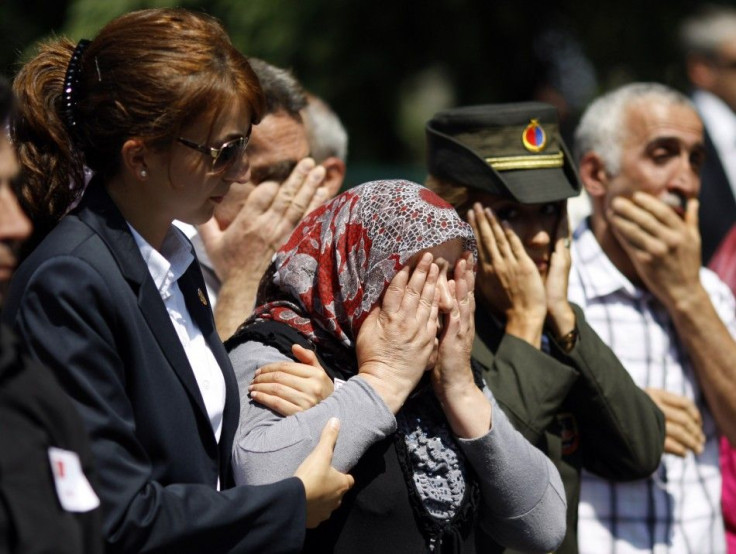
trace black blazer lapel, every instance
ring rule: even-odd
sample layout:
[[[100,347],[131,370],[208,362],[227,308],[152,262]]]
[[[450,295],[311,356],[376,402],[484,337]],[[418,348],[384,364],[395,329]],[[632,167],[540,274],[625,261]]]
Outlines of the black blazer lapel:
[[[236,378],[226,351],[216,329],[204,281],[199,264],[194,261],[179,280],[180,287],[184,295],[188,311],[198,326],[220,366],[226,384],[226,400],[223,415],[222,430],[219,443],[220,457],[220,472],[224,486],[228,484],[230,477],[230,462],[233,439],[239,420],[239,392]]]
[[[79,206],[76,211],[77,215],[99,235],[113,255],[123,275],[137,294],[139,308],[157,342],[188,394],[193,404],[197,406],[200,415],[208,424],[202,428],[211,429],[205,405],[195,377],[185,352],[163,302],[124,218],[101,184],[93,179],[90,183]],[[210,433],[209,439],[202,438],[209,449],[216,447],[214,434]]]

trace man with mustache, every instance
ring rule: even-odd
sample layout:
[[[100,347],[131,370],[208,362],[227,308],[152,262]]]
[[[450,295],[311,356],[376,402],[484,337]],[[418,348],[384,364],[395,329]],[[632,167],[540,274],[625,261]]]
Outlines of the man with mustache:
[[[594,329],[615,352],[636,383],[647,391],[666,415],[665,453],[658,469],[648,478],[627,483],[617,483],[583,472],[578,533],[582,553],[698,552],[721,553],[726,551],[720,504],[721,479],[718,462],[718,432],[736,441],[736,343],[736,305],[729,289],[710,271],[701,267],[701,241],[698,225],[699,172],[704,160],[703,124],[688,98],[673,90],[651,82],[626,85],[597,99],[587,108],[575,133],[575,149],[581,179],[592,201],[592,215],[574,232],[569,292],[570,300],[581,306]]]

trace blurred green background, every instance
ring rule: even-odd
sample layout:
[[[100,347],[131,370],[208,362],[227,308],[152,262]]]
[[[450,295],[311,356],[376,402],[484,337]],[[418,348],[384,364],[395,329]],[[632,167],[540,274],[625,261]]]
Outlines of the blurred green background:
[[[556,103],[563,117],[565,132],[569,134],[585,104],[598,93],[630,80],[656,80],[686,90],[677,38],[678,22],[702,3],[690,0],[605,2],[517,0],[372,1],[300,0],[0,0],[0,71],[11,78],[35,41],[58,33],[74,39],[91,38],[109,19],[133,9],[175,5],[203,11],[220,18],[236,46],[245,53],[293,70],[306,87],[329,102],[342,119],[350,135],[348,185],[383,176],[423,180],[424,122],[437,110],[456,105],[540,99]]]

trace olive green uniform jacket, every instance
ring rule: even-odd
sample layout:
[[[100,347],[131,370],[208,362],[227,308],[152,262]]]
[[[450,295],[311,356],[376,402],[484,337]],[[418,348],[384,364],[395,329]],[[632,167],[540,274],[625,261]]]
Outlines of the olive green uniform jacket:
[[[645,478],[656,470],[663,452],[665,432],[664,416],[645,392],[636,385],[615,355],[586,322],[581,309],[573,304],[579,337],[571,352],[565,353],[550,337],[548,354],[522,340],[507,334],[497,320],[479,308],[476,312],[476,337],[473,349],[473,362],[480,365],[486,382],[504,411],[519,431],[531,442],[547,454],[560,471],[567,496],[567,534],[557,553],[577,553],[577,518],[582,468],[608,479],[622,481]]]

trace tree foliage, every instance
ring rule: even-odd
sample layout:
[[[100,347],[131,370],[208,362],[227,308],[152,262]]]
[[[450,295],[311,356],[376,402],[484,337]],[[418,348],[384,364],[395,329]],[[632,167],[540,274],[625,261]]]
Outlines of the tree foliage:
[[[9,1],[1,5],[5,73],[11,72],[17,53],[41,35],[60,31],[74,39],[93,36],[104,23],[121,13],[145,7],[177,5],[210,13],[222,20],[237,47],[245,53],[291,69],[309,89],[327,100],[342,117],[351,135],[351,162],[408,163],[422,164],[423,122],[438,109],[454,104],[485,103],[543,98],[560,102],[572,121],[589,97],[618,83],[631,80],[657,80],[683,87],[676,41],[677,23],[695,4],[690,0],[650,3],[632,0],[607,3],[529,0],[524,2],[476,0],[373,2],[342,2],[331,0],[56,0],[52,10],[39,0]]]

